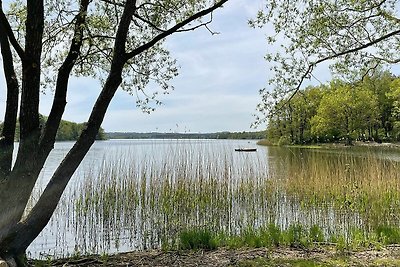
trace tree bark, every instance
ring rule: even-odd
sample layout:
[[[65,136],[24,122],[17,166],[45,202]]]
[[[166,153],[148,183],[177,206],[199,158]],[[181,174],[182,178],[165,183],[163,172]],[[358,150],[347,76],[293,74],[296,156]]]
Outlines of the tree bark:
[[[29,148],[31,153],[37,151],[37,147],[39,135],[39,102],[40,86],[41,64],[42,42],[44,19],[44,13],[43,0],[27,0],[27,7],[26,31],[25,44],[25,57],[22,61],[22,68],[23,68],[21,104],[20,117],[20,150],[25,151]]]
[[[0,136],[0,181],[5,179],[5,176],[10,173],[12,164],[12,158],[14,147],[14,138],[16,129],[16,125],[18,108],[18,99],[19,93],[18,82],[14,68],[13,59],[11,50],[5,28],[1,23],[0,25],[0,45],[3,62],[3,66],[7,89],[7,99],[6,108],[2,132]]]
[[[127,59],[125,56],[125,45],[131,19],[134,13],[136,1],[128,1],[125,7],[118,30],[115,45],[113,60],[110,73],[104,87],[97,100],[91,114],[87,124],[87,128],[83,130],[78,140],[59,166],[36,204],[25,219],[17,224],[9,231],[7,235],[0,239],[0,256],[7,255],[22,255],[31,242],[36,238],[46,225],[50,219],[59,201],[64,190],[73,174],[83,159],[94,142],[108,107],[115,93],[122,81],[122,70]]]
[[[83,31],[86,20],[86,15],[90,0],[82,0],[80,3],[80,9],[78,14],[75,18],[75,22],[74,35],[71,42],[68,54],[58,72],[55,93],[51,111],[47,120],[45,126],[40,142],[40,151],[41,157],[47,158],[48,155],[53,148],[55,142],[55,138],[65,109],[68,86],[70,74],[80,53],[83,41]]]
[[[39,120],[39,103],[40,81],[40,61],[42,50],[42,38],[44,21],[43,0],[36,1],[32,0],[27,0],[27,7],[26,31],[25,42],[25,47],[26,51],[22,59],[22,88],[20,118],[20,139],[19,152],[13,170],[6,176],[4,181],[0,185],[0,209],[1,213],[0,224],[0,239],[8,235],[13,228],[22,217],[24,211],[37,178],[43,165],[38,160],[38,139],[40,135]],[[2,20],[3,31],[6,25]],[[3,50],[4,46],[2,46],[2,52],[7,50]]]

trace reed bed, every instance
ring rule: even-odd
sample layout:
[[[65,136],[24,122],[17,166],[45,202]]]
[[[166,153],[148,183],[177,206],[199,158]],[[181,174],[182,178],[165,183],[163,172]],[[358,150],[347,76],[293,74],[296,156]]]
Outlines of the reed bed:
[[[363,219],[363,223],[366,227],[373,228],[383,223],[398,225],[400,210],[400,162],[380,158],[368,149],[361,155],[356,156],[345,151],[338,154],[326,154],[316,153],[298,154],[290,159],[286,159],[290,167],[285,178],[281,179],[280,183],[287,196],[297,200],[304,206],[311,207],[330,208],[347,213],[356,213]]]
[[[197,145],[172,146],[157,152],[157,145],[149,152],[122,151],[105,155],[99,167],[90,168],[84,171],[79,183],[74,184],[68,197],[69,201],[73,201],[73,209],[68,208],[72,223],[68,228],[74,237],[74,250],[83,253],[105,253],[128,250],[140,250],[152,248],[176,249],[181,248],[213,248],[217,246],[235,247],[239,246],[290,245],[296,244],[302,246],[316,242],[336,243],[343,247],[373,244],[400,243],[398,213],[400,215],[399,162],[380,158],[371,152],[358,154],[347,151],[335,153],[323,153],[313,150],[278,148],[268,148],[267,155],[259,154],[233,153],[231,148],[217,150],[205,145],[201,147]]]
[[[159,248],[166,244],[174,243],[178,234],[185,230],[198,227],[204,227],[213,232],[239,233],[244,227],[256,227],[269,221],[267,214],[274,213],[274,190],[267,170],[263,164],[256,156],[251,159],[241,158],[235,158],[225,150],[217,155],[210,151],[193,152],[183,148],[170,151],[166,157],[160,158],[148,157],[138,161],[129,155],[120,156],[113,160],[105,159],[97,173],[89,172],[85,178],[85,182],[76,191],[76,220],[86,227],[76,227],[79,236],[86,236],[92,240],[104,239],[105,232],[110,236],[109,240],[117,240],[126,238],[139,249]],[[101,234],[98,229],[103,229]]]

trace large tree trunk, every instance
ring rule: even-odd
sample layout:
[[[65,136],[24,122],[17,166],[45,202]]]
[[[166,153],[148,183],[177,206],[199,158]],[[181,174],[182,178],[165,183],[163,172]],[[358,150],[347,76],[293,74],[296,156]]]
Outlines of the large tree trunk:
[[[82,133],[79,139],[70,151],[57,169],[38,201],[25,219],[17,224],[8,235],[0,244],[0,255],[13,256],[22,255],[31,242],[36,238],[49,221],[60,199],[62,194],[70,179],[84,157],[94,142],[99,128],[103,119],[108,106],[116,90],[121,82],[120,75],[113,76],[106,85],[107,89],[99,97],[92,113],[93,115],[89,121],[88,126]],[[1,247],[7,247],[8,251],[1,251]]]
[[[11,172],[13,150],[18,108],[18,99],[19,91],[18,82],[14,68],[13,59],[11,50],[4,26],[0,24],[0,45],[3,62],[3,66],[7,87],[7,99],[4,123],[2,132],[0,136],[0,182]]]
[[[4,197],[0,203],[0,210],[7,210],[7,206],[16,208],[11,209],[0,226],[0,257],[5,258],[15,259],[19,265],[24,265],[19,259],[23,258],[26,249],[44,228],[50,219],[59,201],[64,190],[73,174],[88,151],[94,142],[108,107],[112,99],[122,80],[122,70],[127,59],[125,56],[125,44],[130,22],[133,15],[135,4],[135,0],[126,5],[117,34],[117,39],[115,46],[114,58],[109,76],[102,91],[97,100],[86,127],[82,132],[78,140],[57,169],[37,203],[29,213],[25,219],[20,220],[33,187],[32,181],[36,180],[39,173],[44,163],[45,157],[41,157],[41,153],[32,155],[37,158],[31,158],[27,161],[32,163],[27,165],[28,169],[24,169],[22,164],[15,165],[11,175],[16,176],[12,179],[7,179],[2,189],[8,192]],[[27,159],[29,154],[25,148],[32,148],[29,143],[25,143],[23,148],[20,147],[17,163]],[[45,153],[49,148],[48,140],[42,139],[43,148]],[[23,187],[16,186],[15,182],[21,183]],[[57,109],[54,109],[54,114],[61,112]],[[25,177],[26,173],[33,177]],[[48,128],[50,134],[53,128]],[[38,140],[35,134],[33,140]]]
[[[0,200],[0,209],[2,213],[0,220],[0,238],[8,234],[8,231],[21,219],[32,190],[41,169],[44,163],[38,159],[38,141],[40,136],[39,117],[40,69],[40,61],[42,49],[43,19],[44,21],[43,0],[35,1],[31,0],[27,2],[27,10],[28,10],[26,22],[25,54],[22,60],[23,71],[20,119],[20,140],[19,151],[13,171],[4,177],[6,180],[1,183],[0,188],[1,195]],[[7,47],[2,44],[2,51],[7,53]],[[7,79],[12,79],[12,73],[7,72]],[[3,23],[3,31],[5,26]],[[7,67],[12,68],[12,65]]]

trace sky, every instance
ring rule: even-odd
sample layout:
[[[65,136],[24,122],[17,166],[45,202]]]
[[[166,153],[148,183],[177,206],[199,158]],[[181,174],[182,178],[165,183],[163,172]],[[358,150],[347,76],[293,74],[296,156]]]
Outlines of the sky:
[[[150,114],[142,113],[136,106],[136,98],[120,89],[115,96],[104,119],[102,126],[107,132],[117,131],[122,132],[183,132],[202,133],[226,131],[245,131],[264,130],[262,125],[257,130],[250,127],[254,119],[253,115],[256,111],[256,106],[261,100],[258,91],[267,85],[268,76],[268,66],[264,58],[268,48],[266,41],[267,28],[259,29],[250,28],[247,23],[249,19],[254,18],[257,12],[263,5],[263,0],[231,0],[223,8],[214,12],[213,22],[209,28],[221,34],[211,35],[204,27],[195,31],[176,34],[167,39],[166,45],[173,57],[177,59],[180,74],[172,82],[175,88],[171,94],[159,97],[163,104]],[[99,82],[90,78],[71,79],[64,119],[77,122],[87,121],[92,107],[101,88]],[[52,99],[52,91],[41,96],[40,112],[45,115],[49,113]],[[0,119],[4,116],[5,89],[3,73],[1,70],[0,81]]]

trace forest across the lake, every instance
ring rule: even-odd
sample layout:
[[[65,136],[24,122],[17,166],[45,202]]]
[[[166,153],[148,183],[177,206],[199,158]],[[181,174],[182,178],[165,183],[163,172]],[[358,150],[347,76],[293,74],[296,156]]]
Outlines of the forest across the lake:
[[[367,76],[360,81],[349,82],[342,80],[334,80],[328,83],[317,86],[310,86],[301,90],[295,95],[290,95],[283,99],[276,102],[268,119],[267,138],[271,143],[280,145],[336,142],[341,141],[350,144],[356,140],[362,141],[393,142],[400,140],[400,78],[386,71],[378,73],[372,76]]]

